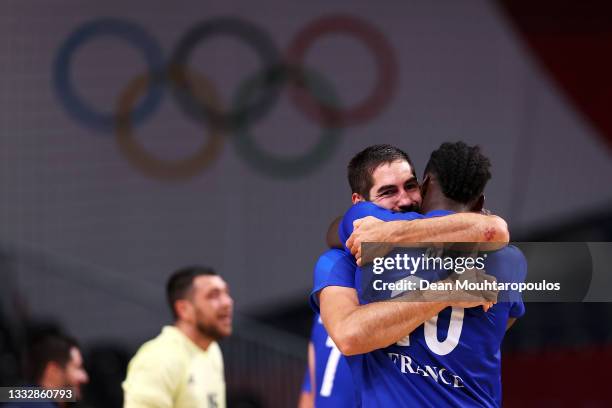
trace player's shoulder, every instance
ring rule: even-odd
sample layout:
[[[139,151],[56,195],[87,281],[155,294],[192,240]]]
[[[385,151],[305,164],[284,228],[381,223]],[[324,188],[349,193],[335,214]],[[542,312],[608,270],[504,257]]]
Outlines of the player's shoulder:
[[[223,361],[223,356],[222,351],[219,345],[215,340],[209,346],[207,350],[211,358],[212,363],[217,370],[223,371],[224,362]]]
[[[216,341],[212,341],[214,342],[211,342],[207,350],[211,355],[213,358],[222,360],[222,353],[221,349],[219,345]]]
[[[513,245],[509,245],[501,249],[487,254],[486,265],[496,264],[512,271],[515,278],[513,279],[524,279],[527,273],[527,261],[522,251],[517,247]]]
[[[352,227],[352,222],[358,219],[367,217],[368,216],[375,216],[381,218],[387,213],[391,214],[392,212],[377,205],[371,202],[367,201],[361,201],[363,202],[358,202],[352,205],[344,214],[342,224],[350,223],[350,225],[347,224],[346,227]]]
[[[144,343],[138,350],[132,359],[130,365],[134,367],[143,366],[147,367],[158,366],[162,366],[166,368],[170,366],[180,367],[186,360],[184,357],[184,345],[179,333],[173,333],[179,330],[171,326],[165,326],[160,334],[156,337]]]
[[[352,213],[365,212],[379,209],[383,209],[372,202],[368,201],[361,201],[354,204],[348,209],[346,213]]]
[[[508,245],[503,248],[497,251],[492,252],[491,255],[502,257],[506,260],[519,263],[525,263],[526,259],[522,251],[517,247],[513,245]]]
[[[341,263],[350,263],[352,258],[347,252],[336,248],[332,248],[327,250],[322,254],[319,257],[316,264],[316,269],[323,268],[331,268]]]
[[[456,214],[455,212],[447,210],[437,209],[439,210],[432,210],[423,215],[420,216],[423,218],[431,218],[442,217]],[[419,215],[421,214],[415,213]]]
[[[416,212],[396,212],[379,206],[372,202],[364,201],[353,204],[346,212],[344,216],[344,220],[353,220],[370,216],[376,217],[385,221],[402,220],[411,220],[425,217],[421,214]]]

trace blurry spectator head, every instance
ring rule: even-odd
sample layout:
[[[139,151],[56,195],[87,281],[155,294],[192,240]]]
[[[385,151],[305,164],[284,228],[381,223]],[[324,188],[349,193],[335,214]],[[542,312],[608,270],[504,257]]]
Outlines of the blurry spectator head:
[[[88,382],[88,375],[83,366],[83,359],[77,342],[72,338],[59,333],[48,333],[39,335],[30,341],[26,357],[26,375],[31,383],[47,388],[72,388],[78,400],[81,396],[81,385]]]
[[[210,268],[199,266],[192,266],[178,270],[169,278],[166,288],[168,302],[176,323],[190,327],[201,335],[214,340],[218,340],[231,334],[232,330],[233,300],[230,295],[228,285],[215,271]]]

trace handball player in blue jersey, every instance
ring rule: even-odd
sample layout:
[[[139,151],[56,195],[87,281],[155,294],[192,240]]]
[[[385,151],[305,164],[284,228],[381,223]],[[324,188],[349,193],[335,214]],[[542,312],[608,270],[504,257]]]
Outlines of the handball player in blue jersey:
[[[313,395],[311,386],[311,382],[310,361],[305,370],[304,376],[302,384],[300,396],[298,402],[298,408],[314,408]],[[309,351],[311,346],[309,342]]]
[[[500,405],[501,393],[499,382],[499,345],[510,318],[519,316],[523,312],[520,297],[514,297],[515,302],[500,303],[487,315],[479,305],[490,307],[486,300],[451,303],[447,301],[422,303],[398,302],[360,305],[356,290],[333,284],[327,285],[323,277],[316,277],[312,300],[316,301],[319,293],[323,318],[332,336],[346,355],[365,354],[349,358],[359,393],[360,403],[364,406],[495,406]],[[471,214],[450,214],[457,212],[479,210],[482,205],[482,192],[489,177],[488,162],[477,149],[458,143],[444,145],[434,153],[428,165],[423,185],[425,196],[422,209],[427,211],[426,217],[440,217],[433,219],[424,219],[418,214],[387,211],[371,203],[354,206],[347,214],[340,229],[342,239],[346,240],[352,229],[354,219],[373,214],[383,220],[415,220],[385,223],[371,219],[356,222],[358,231],[347,244],[357,253],[355,242],[398,241],[486,241],[492,250],[501,247],[508,238],[504,222],[494,217]],[[420,196],[413,186],[416,179],[406,154],[390,146],[374,146],[355,156],[348,169],[355,203],[369,198],[390,210],[399,211],[420,205]],[[516,281],[524,279],[524,260],[518,250],[510,248],[491,258],[486,267],[496,271],[498,280]],[[350,176],[357,169],[365,169],[369,183],[361,189]],[[399,345],[379,350],[399,341]],[[425,326],[420,325],[432,318]]]
[[[340,352],[325,329],[319,315],[317,305],[312,305],[316,312],[312,328],[309,346],[309,369],[307,373],[312,376],[309,386],[315,408],[355,407],[356,403],[356,391],[351,372],[345,357]],[[354,284],[351,279],[354,275],[355,265],[351,255],[345,251],[337,249],[330,249],[321,255],[315,267],[315,275],[324,276],[325,281],[337,285],[353,288]],[[303,386],[302,401],[306,400]]]

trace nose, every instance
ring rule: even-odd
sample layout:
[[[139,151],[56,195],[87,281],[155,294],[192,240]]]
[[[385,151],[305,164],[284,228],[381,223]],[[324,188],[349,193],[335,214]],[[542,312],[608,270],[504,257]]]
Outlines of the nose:
[[[228,294],[229,295],[224,296],[223,306],[226,307],[230,308],[230,310],[233,308],[233,304],[234,302],[232,297]]]
[[[415,194],[414,191],[407,191],[406,189],[402,189],[397,203],[398,207],[410,206],[415,203],[418,202],[418,194]]]

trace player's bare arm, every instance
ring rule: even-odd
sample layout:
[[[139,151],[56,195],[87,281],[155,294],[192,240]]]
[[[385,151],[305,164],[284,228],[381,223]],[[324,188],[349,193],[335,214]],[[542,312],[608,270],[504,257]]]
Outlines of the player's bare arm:
[[[298,408],[314,408],[314,389],[316,389],[316,386],[314,378],[314,362],[315,358],[314,353],[314,346],[311,340],[308,344],[308,375],[310,379],[311,388],[309,392],[305,391],[302,391],[298,402]]]
[[[486,311],[492,304],[484,300],[469,302],[452,302],[447,301],[431,302],[408,302],[400,301],[378,302],[363,305],[359,304],[356,289],[337,286],[328,286],[320,292],[320,303],[321,317],[325,327],[336,345],[344,355],[352,355],[366,353],[376,349],[383,348],[402,339],[418,327],[448,306],[471,307],[484,306]]]
[[[486,215],[474,213],[459,213],[446,216],[408,221],[396,221],[384,222],[371,216],[354,221],[354,229],[346,244],[356,258],[358,265],[361,265],[361,244],[365,242],[387,242],[391,243],[424,242],[479,242],[481,250],[496,250],[506,246],[509,241],[509,233],[506,222],[502,218],[492,215]]]

